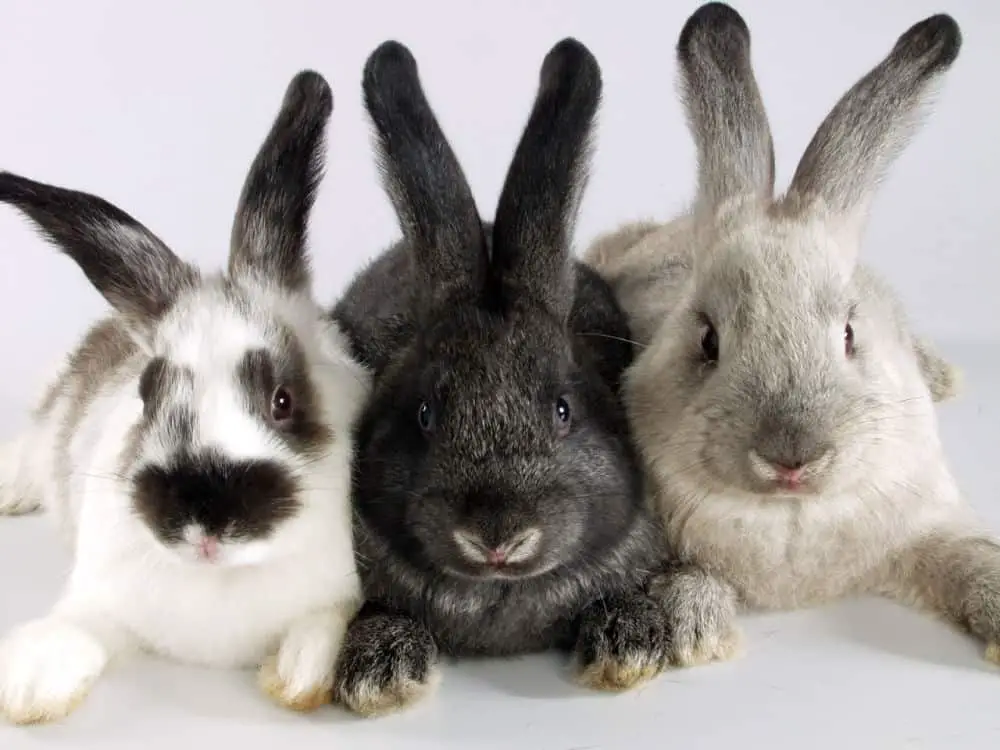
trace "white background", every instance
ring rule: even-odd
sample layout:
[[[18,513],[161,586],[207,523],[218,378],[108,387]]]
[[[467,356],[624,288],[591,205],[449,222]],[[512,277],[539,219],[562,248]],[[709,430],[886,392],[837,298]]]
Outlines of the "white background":
[[[306,66],[324,73],[335,93],[327,175],[314,213],[312,245],[319,299],[332,302],[355,270],[399,234],[377,180],[359,88],[363,60],[380,41],[395,37],[413,50],[430,100],[465,169],[484,216],[491,217],[508,162],[534,96],[541,59],[555,41],[572,34],[589,46],[603,66],[605,91],[594,170],[578,227],[577,247],[624,219],[668,218],[691,198],[694,152],[676,96],[673,48],[680,29],[696,2],[565,0],[323,2],[302,0],[0,1],[0,6],[0,168],[101,195],[141,220],[183,256],[209,269],[225,262],[232,211],[247,167],[273,119],[290,76]],[[747,660],[668,676],[644,692],[618,698],[583,695],[566,686],[559,660],[479,664],[447,672],[444,690],[428,706],[408,716],[369,725],[347,722],[333,711],[310,720],[280,715],[255,694],[249,678],[145,666],[112,675],[70,723],[41,733],[0,728],[0,748],[155,743],[241,737],[272,746],[287,737],[302,747],[390,747],[389,742],[452,740],[455,747],[508,746],[501,731],[516,732],[518,748],[697,747],[751,739],[828,747],[966,747],[995,744],[1000,718],[1000,677],[980,665],[977,648],[937,625],[884,605],[844,605],[831,611],[753,620]],[[1000,522],[997,408],[996,377],[1000,335],[1000,252],[1000,4],[991,0],[743,0],[737,6],[752,28],[754,66],[773,127],[780,187],[786,183],[815,128],[842,93],[885,55],[905,28],[933,12],[950,11],[961,25],[965,43],[928,122],[891,172],[876,203],[863,254],[893,280],[916,325],[970,373],[962,402],[941,408],[950,455],[974,505]],[[0,210],[0,439],[19,429],[49,367],[106,307],[75,266],[40,241],[12,209]],[[39,520],[0,519],[0,627],[43,613],[54,597],[64,559]]]

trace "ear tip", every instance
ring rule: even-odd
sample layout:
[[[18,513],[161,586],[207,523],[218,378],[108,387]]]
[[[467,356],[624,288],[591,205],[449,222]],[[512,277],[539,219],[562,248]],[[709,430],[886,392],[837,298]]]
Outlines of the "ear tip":
[[[566,37],[553,46],[547,54],[542,64],[541,75],[542,86],[546,87],[563,78],[570,77],[580,82],[590,90],[601,89],[601,69],[595,56],[582,42],[572,37]]]
[[[895,46],[895,54],[908,60],[924,62],[928,67],[927,74],[948,68],[958,57],[962,44],[962,36],[960,26],[951,15],[941,13],[931,16],[915,24],[902,35]]]
[[[34,183],[29,179],[8,171],[0,170],[0,201],[5,203],[14,202],[24,197],[27,190]]]
[[[365,89],[382,86],[387,77],[394,77],[402,76],[411,78],[417,76],[417,66],[415,58],[408,48],[400,42],[395,40],[388,40],[381,43],[369,56],[364,68],[364,85]]]
[[[333,107],[333,94],[330,85],[320,73],[310,69],[305,69],[296,74],[290,82],[286,92],[286,105],[299,106],[305,106],[319,113],[321,117],[327,117],[331,114]]]
[[[719,2],[709,2],[698,8],[689,18],[681,30],[677,45],[677,54],[684,63],[690,59],[699,40],[708,40],[714,44],[721,40],[731,43],[736,42],[742,47],[749,47],[750,33],[748,25],[741,15],[729,5]]]

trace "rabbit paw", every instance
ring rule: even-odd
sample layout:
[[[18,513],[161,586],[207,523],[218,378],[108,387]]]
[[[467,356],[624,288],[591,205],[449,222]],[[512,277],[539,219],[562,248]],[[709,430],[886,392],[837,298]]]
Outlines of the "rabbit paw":
[[[667,662],[668,636],[663,612],[656,602],[641,593],[616,601],[594,603],[583,616],[576,646],[580,683],[590,688],[616,692],[630,689],[655,677],[663,670]]]
[[[736,625],[736,596],[729,585],[696,568],[687,568],[660,575],[650,583],[650,594],[659,601],[664,610],[671,642],[670,660],[675,666],[688,667],[737,658],[742,652],[742,634]]]
[[[331,702],[332,698],[334,668],[352,610],[349,614],[339,610],[326,611],[309,616],[295,623],[283,639],[276,654],[263,663],[258,674],[258,682],[262,690],[281,706],[296,711],[311,711]]]
[[[345,644],[341,652],[335,686],[336,697],[353,712],[369,718],[398,711],[416,702],[432,691],[438,680],[436,666],[438,651],[431,634],[412,618],[398,615],[376,615],[357,619],[350,627]]]
[[[28,724],[56,721],[67,716],[84,700],[93,684],[103,671],[108,661],[108,655],[104,647],[93,635],[75,625],[54,619],[45,619],[26,624],[11,633],[0,645],[0,711],[8,721],[18,724]]]

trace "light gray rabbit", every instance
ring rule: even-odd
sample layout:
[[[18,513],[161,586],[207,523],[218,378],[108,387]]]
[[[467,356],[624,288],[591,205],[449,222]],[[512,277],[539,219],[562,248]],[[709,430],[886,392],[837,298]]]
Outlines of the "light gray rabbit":
[[[884,283],[855,260],[874,186],[917,126],[922,104],[961,50],[961,30],[947,14],[928,18],[903,33],[889,55],[849,90],[825,119],[805,152],[786,195],[776,199],[771,133],[751,66],[749,32],[741,16],[723,3],[709,3],[696,11],[682,30],[677,48],[686,108],[699,157],[698,192],[691,213],[663,227],[637,223],[597,242],[587,256],[615,288],[644,347],[625,377],[626,400],[654,498],[682,564],[658,583],[673,625],[674,661],[685,666],[733,656],[741,640],[734,619],[739,608],[782,609],[813,605],[853,593],[879,593],[941,614],[988,644],[987,656],[997,662],[1000,646],[1000,549],[963,500],[942,451],[932,393],[947,396],[954,382],[952,369],[910,334],[899,304]]]

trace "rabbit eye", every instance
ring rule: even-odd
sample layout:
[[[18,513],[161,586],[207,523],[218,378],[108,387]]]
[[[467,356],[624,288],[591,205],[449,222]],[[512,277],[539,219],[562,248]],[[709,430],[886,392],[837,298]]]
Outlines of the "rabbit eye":
[[[703,332],[701,342],[702,357],[708,363],[714,363],[718,361],[719,355],[719,344],[718,335],[714,327],[708,319],[703,317]]]
[[[284,386],[279,386],[273,393],[271,401],[271,415],[273,420],[277,422],[284,422],[289,420],[293,417],[294,411],[294,401],[290,390]]]
[[[434,413],[432,408],[428,402],[424,401],[420,405],[418,409],[418,421],[421,428],[424,432],[430,432],[434,426]]]
[[[572,422],[572,413],[570,405],[568,401],[564,396],[557,399],[555,406],[555,421],[557,429],[561,436],[568,433]]]
[[[854,331],[851,324],[847,322],[844,332],[844,344],[846,356],[850,357],[854,355],[855,346],[854,345]]]

